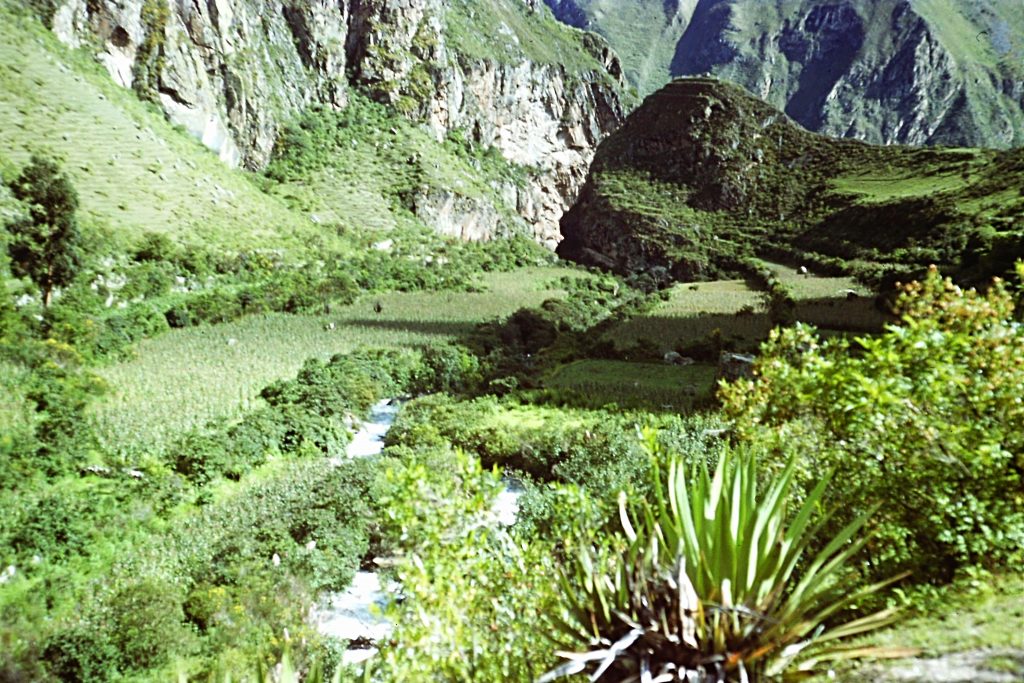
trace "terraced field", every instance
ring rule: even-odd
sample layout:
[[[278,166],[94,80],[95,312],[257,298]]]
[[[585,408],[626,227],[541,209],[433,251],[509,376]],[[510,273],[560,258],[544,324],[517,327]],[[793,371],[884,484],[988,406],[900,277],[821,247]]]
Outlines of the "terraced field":
[[[294,375],[308,357],[325,358],[362,347],[403,347],[455,340],[472,331],[476,324],[510,314],[522,306],[537,306],[547,299],[566,295],[552,283],[564,275],[580,275],[579,271],[567,268],[529,268],[507,273],[492,273],[483,278],[487,291],[477,293],[445,292],[392,293],[368,296],[329,315],[272,315],[246,318],[226,324],[175,330],[140,344],[135,359],[101,370],[111,389],[93,416],[106,443],[113,451],[130,452],[144,444],[161,444],[171,437],[215,417],[230,416],[254,406],[259,391],[270,382]]]
[[[673,350],[676,346],[692,344],[705,340],[717,328],[725,338],[737,338],[751,343],[766,336],[770,328],[766,314],[761,309],[761,295],[740,279],[692,284],[680,284],[673,286],[669,292],[669,299],[656,305],[650,312],[630,319],[610,332],[609,336],[619,348],[625,348],[646,339],[652,342],[663,352]]]
[[[732,280],[674,285],[671,289],[668,300],[660,303],[647,313],[631,319],[608,333],[618,348],[626,348],[644,340],[652,342],[663,352],[705,341],[717,330],[723,340],[737,350],[751,350],[768,335],[771,325],[763,306],[763,295],[741,280]],[[792,294],[796,302],[796,320],[827,330],[847,332],[869,332],[879,329],[888,318],[877,308],[871,293],[852,278],[802,275],[795,269],[782,265],[765,263]]]
[[[545,379],[545,387],[578,392],[590,406],[598,407],[607,404],[615,404],[624,408],[640,408],[657,411],[683,412],[692,409],[699,401],[709,399],[714,387],[716,367],[712,365],[694,365],[681,367],[660,363],[647,363],[601,360],[583,360],[558,368]]]

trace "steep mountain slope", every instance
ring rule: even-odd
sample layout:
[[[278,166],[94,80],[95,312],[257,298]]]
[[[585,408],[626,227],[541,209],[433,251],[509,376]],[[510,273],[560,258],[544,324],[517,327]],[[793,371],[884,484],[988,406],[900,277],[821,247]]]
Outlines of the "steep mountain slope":
[[[182,134],[131,93],[115,86],[99,68],[81,55],[64,49],[35,21],[0,8],[0,154],[5,178],[12,178],[33,150],[59,155],[81,198],[81,217],[88,226],[108,230],[114,242],[106,246],[114,252],[149,232],[161,233],[215,249],[234,250],[267,247],[287,248],[308,241],[318,229],[307,218],[289,210],[285,203],[262,192],[250,179],[222,164],[202,146]]]
[[[557,239],[557,220],[578,191],[597,142],[617,126],[622,117],[621,72],[617,60],[600,38],[568,28],[555,21],[545,6],[516,0],[491,0],[487,2],[412,0],[398,4],[377,0],[296,3],[279,0],[220,0],[208,3],[172,3],[167,0],[100,1],[62,0],[46,18],[62,41],[94,50],[115,81],[158,103],[175,123],[182,125],[229,163],[260,170],[269,162],[283,125],[313,107],[344,108],[354,87],[425,125],[438,142],[454,131],[484,147],[494,146],[512,163],[533,169],[522,187],[499,189],[541,240]],[[492,221],[476,233],[486,236],[498,230]],[[442,207],[459,201],[447,195],[438,200]],[[424,215],[441,211],[435,203]],[[483,213],[500,214],[492,205]]]
[[[1014,0],[736,0],[547,0],[559,17],[571,24],[601,32],[622,56],[628,77],[646,95],[673,76],[712,74],[741,84],[811,130],[878,143],[935,144],[1004,147],[1024,145],[1024,6]]]
[[[1004,151],[876,146],[806,132],[778,111],[737,86],[709,79],[680,79],[649,97],[621,128],[601,145],[579,201],[562,221],[564,237],[558,253],[576,260],[607,266],[623,272],[659,269],[679,280],[693,280],[740,272],[749,256],[782,257],[832,271],[850,270],[862,275],[904,274],[935,262],[972,279],[1003,272],[1024,249],[1024,150]]]
[[[559,20],[578,28],[595,31],[606,37],[622,61],[624,71],[629,82],[645,95],[657,89],[671,78],[671,66],[676,49],[690,22],[697,0],[546,0]]]
[[[148,233],[162,233],[182,245],[195,245],[226,254],[267,248],[301,261],[312,244],[345,251],[349,241],[340,236],[401,227],[415,229],[428,225],[440,232],[467,239],[527,233],[531,230],[496,186],[522,187],[526,182],[515,166],[478,145],[443,143],[384,105],[373,105],[352,92],[345,110],[313,111],[280,134],[287,144],[279,145],[270,179],[230,168],[179,126],[171,125],[157,108],[111,81],[107,73],[85,52],[68,49],[33,19],[0,6],[0,171],[5,179],[13,178],[34,151],[58,157],[81,198],[80,216],[92,234],[102,234],[104,251],[113,256],[128,250]],[[340,151],[327,135],[307,140],[310,129],[318,130],[331,122],[343,129],[347,148]],[[465,208],[461,214],[441,216],[430,202],[446,200]]]

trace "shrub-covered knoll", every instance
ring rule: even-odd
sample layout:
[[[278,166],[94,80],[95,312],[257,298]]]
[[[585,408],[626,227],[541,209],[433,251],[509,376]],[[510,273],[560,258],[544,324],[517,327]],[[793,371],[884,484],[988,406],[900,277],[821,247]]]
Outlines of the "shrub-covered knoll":
[[[809,133],[740,87],[706,78],[678,79],[646,99],[619,130],[601,143],[578,202],[562,220],[563,241],[558,252],[573,259],[626,272],[659,268],[679,281],[711,280],[742,272],[742,264],[752,256],[787,258],[876,282],[923,271],[933,262],[966,279],[981,281],[998,274],[1020,256],[1020,216],[1024,200],[1019,192],[1024,156],[1020,150],[1005,151],[874,146]]]

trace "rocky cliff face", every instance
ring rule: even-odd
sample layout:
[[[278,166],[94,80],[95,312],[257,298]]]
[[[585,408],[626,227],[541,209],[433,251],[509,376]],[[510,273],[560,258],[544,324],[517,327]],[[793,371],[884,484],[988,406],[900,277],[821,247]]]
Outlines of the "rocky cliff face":
[[[314,103],[344,108],[350,87],[359,87],[430,127],[439,139],[457,128],[482,145],[496,147],[511,162],[531,168],[530,181],[524,188],[499,188],[529,224],[538,240],[554,244],[558,237],[558,220],[580,188],[597,143],[622,121],[621,70],[615,57],[600,39],[564,29],[540,14],[548,11],[524,0],[488,0],[460,13],[463,3],[438,0],[319,0],[299,3],[286,0],[63,0],[53,19],[53,30],[68,45],[93,47],[115,80],[160,103],[171,119],[185,127],[229,163],[260,170],[270,158],[280,126]],[[494,206],[475,213],[454,193],[446,197],[433,193],[419,202],[424,218],[464,216],[439,227],[448,232],[480,238],[494,236]],[[448,38],[464,19],[494,11],[500,35],[486,38],[510,47],[493,55],[465,49]],[[532,59],[527,41],[537,40],[537,32],[549,31],[548,41],[562,41],[577,63],[566,67],[554,59]]]
[[[935,0],[650,0],[547,0],[561,18],[604,34],[622,55],[630,78],[645,92],[653,91],[671,77],[709,73],[738,83],[782,110],[810,130],[877,143],[1007,147],[1024,145],[1024,38],[1024,19],[1019,4],[1001,0],[978,0],[967,3]],[[652,40],[638,41],[642,35],[654,36]],[[630,48],[638,43],[646,46],[641,50]]]

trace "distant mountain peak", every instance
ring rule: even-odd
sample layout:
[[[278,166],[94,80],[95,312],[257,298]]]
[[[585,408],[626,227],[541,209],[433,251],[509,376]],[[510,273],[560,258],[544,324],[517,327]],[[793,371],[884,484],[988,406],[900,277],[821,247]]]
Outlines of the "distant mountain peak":
[[[1024,145],[1024,17],[1018,0],[754,0],[547,0],[560,18],[603,34],[620,55],[628,78],[645,95],[674,77],[710,74],[740,83],[813,131],[885,144],[1009,147]]]

